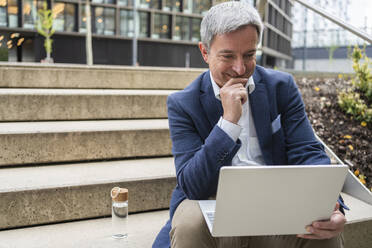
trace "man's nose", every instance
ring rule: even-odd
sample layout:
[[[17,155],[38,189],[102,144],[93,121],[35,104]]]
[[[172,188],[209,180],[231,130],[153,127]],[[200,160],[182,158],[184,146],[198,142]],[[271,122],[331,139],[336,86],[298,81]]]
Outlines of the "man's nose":
[[[245,74],[246,68],[244,62],[245,61],[241,58],[237,58],[234,62],[232,70],[233,69],[238,75],[239,76]]]

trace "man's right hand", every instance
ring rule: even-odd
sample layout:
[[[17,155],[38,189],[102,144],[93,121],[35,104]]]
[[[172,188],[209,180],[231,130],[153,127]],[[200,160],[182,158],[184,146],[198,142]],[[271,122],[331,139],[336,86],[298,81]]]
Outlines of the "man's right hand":
[[[241,116],[242,112],[242,105],[247,101],[248,97],[247,88],[246,90],[245,86],[248,81],[248,78],[232,78],[220,89],[220,95],[223,108],[224,111],[223,118],[224,119],[233,123],[237,124]]]

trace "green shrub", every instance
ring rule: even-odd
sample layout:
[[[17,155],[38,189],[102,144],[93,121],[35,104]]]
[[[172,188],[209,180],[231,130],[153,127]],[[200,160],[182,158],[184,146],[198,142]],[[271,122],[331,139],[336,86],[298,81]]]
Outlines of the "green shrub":
[[[353,85],[362,92],[364,93],[368,100],[368,101],[372,101],[372,72],[370,67],[369,69],[369,67],[372,63],[370,59],[366,56],[365,51],[365,46],[363,50],[356,46],[355,47],[352,53],[353,67],[354,70],[356,74],[356,76],[352,81]],[[362,64],[361,59],[365,60]]]
[[[372,99],[372,72],[369,66],[372,64],[370,60],[365,53],[365,47],[363,50],[356,46],[355,46],[353,51],[351,55],[353,62],[353,68],[355,72],[355,76],[352,80],[352,87],[346,90],[341,91],[338,96],[338,103],[341,109],[347,113],[353,116],[356,120],[369,123],[372,122],[372,105],[371,107]],[[365,61],[361,62],[362,58]]]
[[[338,103],[341,108],[342,109],[348,114],[352,115],[356,120],[361,121],[372,122],[372,108],[368,108],[364,100],[360,98],[360,94],[349,89],[348,91],[343,91],[339,93],[338,98]]]

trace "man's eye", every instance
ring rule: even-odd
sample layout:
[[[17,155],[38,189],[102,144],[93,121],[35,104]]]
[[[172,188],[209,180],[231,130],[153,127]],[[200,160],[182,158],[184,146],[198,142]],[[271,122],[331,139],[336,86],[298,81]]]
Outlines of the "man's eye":
[[[222,54],[223,58],[227,59],[231,59],[234,57],[231,55],[223,55]]]
[[[247,58],[251,58],[256,54],[251,53],[253,54],[247,54],[243,57]]]

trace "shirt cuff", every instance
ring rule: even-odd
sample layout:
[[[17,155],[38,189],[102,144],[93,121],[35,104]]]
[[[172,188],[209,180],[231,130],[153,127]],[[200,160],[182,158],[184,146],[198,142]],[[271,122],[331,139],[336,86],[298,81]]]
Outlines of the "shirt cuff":
[[[224,119],[221,116],[217,124],[233,141],[236,142],[241,132],[242,129],[243,128],[238,125]]]

